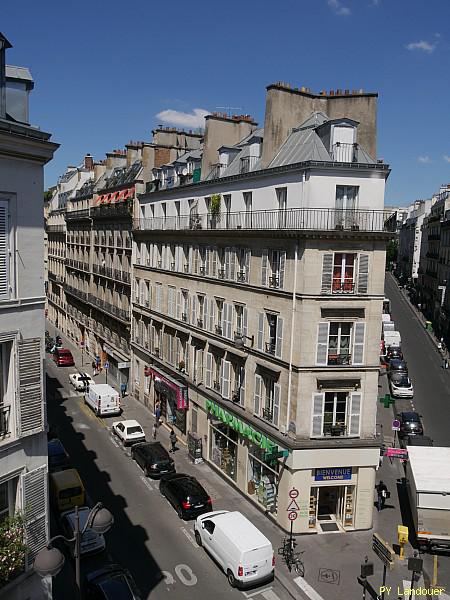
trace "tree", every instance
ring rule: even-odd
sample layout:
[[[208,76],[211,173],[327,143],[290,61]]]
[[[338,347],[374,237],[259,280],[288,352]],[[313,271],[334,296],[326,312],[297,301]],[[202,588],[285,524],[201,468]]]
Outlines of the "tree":
[[[392,264],[397,262],[398,254],[398,241],[397,239],[394,239],[390,240],[387,246],[386,253],[386,262],[387,268],[391,268]]]
[[[19,513],[14,516],[6,519],[0,526],[0,587],[5,585],[19,573],[23,570],[25,562],[25,556],[27,551],[27,547],[24,540],[25,536],[25,520],[22,514]]]

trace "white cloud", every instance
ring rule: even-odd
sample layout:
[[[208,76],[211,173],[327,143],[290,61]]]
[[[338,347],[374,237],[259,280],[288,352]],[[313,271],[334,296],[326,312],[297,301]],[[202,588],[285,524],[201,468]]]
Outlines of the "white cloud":
[[[169,109],[161,111],[156,116],[161,122],[186,128],[201,128],[205,127],[204,118],[211,112],[201,108],[196,108],[190,113]]]
[[[432,162],[429,156],[425,155],[427,156],[419,156],[417,159],[417,161],[423,164],[428,164]]]
[[[406,45],[406,49],[411,50],[409,51],[419,50],[427,53],[431,53],[435,50],[436,46],[436,43],[431,43],[424,40],[423,40],[416,42],[412,42]]]
[[[340,0],[328,0],[328,5],[337,15],[342,16],[348,16],[352,13],[348,7],[344,6]]]
[[[446,162],[450,163],[450,156],[448,155],[444,155],[443,158],[445,162],[446,160]]]

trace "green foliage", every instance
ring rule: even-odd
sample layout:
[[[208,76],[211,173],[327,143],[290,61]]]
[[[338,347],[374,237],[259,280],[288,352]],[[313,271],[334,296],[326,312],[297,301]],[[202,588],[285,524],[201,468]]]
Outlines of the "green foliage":
[[[44,192],[44,202],[49,202],[52,198],[53,194],[53,190],[50,189]]]
[[[393,262],[397,262],[398,250],[398,240],[394,239],[388,243],[386,251],[386,262],[388,265]]]
[[[213,215],[218,215],[220,214],[221,206],[221,195],[219,194],[214,194],[211,196],[210,205],[210,213]]]
[[[19,513],[12,517],[8,518],[0,524],[0,587],[7,583],[23,570],[27,548],[24,542],[25,530],[25,523],[23,515]]]

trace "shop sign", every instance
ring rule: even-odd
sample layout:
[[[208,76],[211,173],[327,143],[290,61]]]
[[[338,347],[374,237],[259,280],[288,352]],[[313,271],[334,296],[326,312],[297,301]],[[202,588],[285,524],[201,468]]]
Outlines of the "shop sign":
[[[129,361],[127,362],[119,362],[118,365],[118,369],[125,369],[130,368],[130,363]]]
[[[256,445],[268,452],[272,452],[277,449],[277,445],[260,432],[255,429],[240,419],[219,406],[219,405],[212,401],[207,399],[206,402],[206,408],[207,412],[212,414],[242,436],[247,438]]]
[[[146,376],[152,375],[155,382],[159,382],[159,384],[162,384],[171,390],[175,392],[176,401],[177,409],[179,410],[188,409],[188,390],[187,386],[183,386],[171,381],[165,377],[158,371],[155,370],[151,367],[147,367],[145,372]]]
[[[335,468],[323,468],[315,469],[315,481],[320,481],[343,480],[350,480],[352,476],[352,467],[337,467]]]

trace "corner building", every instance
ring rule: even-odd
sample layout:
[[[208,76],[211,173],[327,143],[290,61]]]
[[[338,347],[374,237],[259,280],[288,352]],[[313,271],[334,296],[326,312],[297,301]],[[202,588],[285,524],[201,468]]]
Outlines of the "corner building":
[[[139,198],[141,216],[134,221],[132,317],[132,386],[134,395],[151,409],[159,400],[163,419],[190,443],[193,437],[201,440],[203,458],[284,529],[289,529],[288,507],[297,507],[294,533],[316,533],[365,529],[372,527],[373,493],[380,448],[376,435],[380,324],[384,291],[385,249],[389,236],[384,207],[384,187],[390,168],[370,155],[357,139],[360,128],[372,153],[376,145],[375,123],[376,95],[362,92],[317,95],[277,84],[268,88],[265,123],[276,123],[317,105],[329,111],[315,110],[287,131],[281,143],[277,127],[258,128],[250,117],[214,114],[206,117],[205,137],[200,154],[187,154],[154,172],[153,186]],[[289,492],[294,488],[298,493],[293,506]],[[367,123],[355,119],[363,115],[366,107]]]

